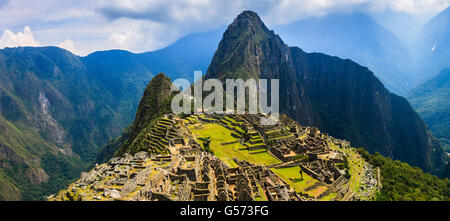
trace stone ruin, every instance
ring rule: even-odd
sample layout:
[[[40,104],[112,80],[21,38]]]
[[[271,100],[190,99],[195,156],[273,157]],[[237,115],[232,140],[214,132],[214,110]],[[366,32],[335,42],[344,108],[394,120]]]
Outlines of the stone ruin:
[[[342,153],[331,150],[329,143],[333,142],[341,148],[349,148],[349,142],[342,140],[334,139],[326,134],[322,134],[319,129],[312,127],[302,127],[292,120],[288,118],[281,117],[278,124],[270,126],[260,124],[260,115],[207,115],[190,120],[187,124],[196,125],[200,122],[217,123],[231,130],[238,142],[245,143],[249,150],[264,149],[269,153],[283,162],[282,166],[291,165],[300,167],[302,171],[318,181],[304,189],[309,191],[322,186],[328,188],[323,192],[314,198],[296,193],[293,188],[270,169],[271,166],[254,165],[238,159],[232,159],[239,166],[231,169],[222,161],[212,154],[203,151],[201,147],[195,140],[184,122],[180,124],[181,119],[176,116],[168,115],[159,120],[147,136],[148,152],[138,152],[133,156],[126,154],[121,157],[112,158],[107,164],[97,165],[88,173],[82,173],[81,178],[66,191],[55,196],[59,200],[125,200],[148,201],[249,201],[257,199],[265,199],[275,201],[313,200],[323,198],[332,192],[337,193],[336,200],[351,200],[356,196],[349,187],[349,182],[344,175],[345,171],[338,168],[336,164],[342,164],[345,160]],[[376,186],[377,180],[369,169],[363,185],[369,188]]]

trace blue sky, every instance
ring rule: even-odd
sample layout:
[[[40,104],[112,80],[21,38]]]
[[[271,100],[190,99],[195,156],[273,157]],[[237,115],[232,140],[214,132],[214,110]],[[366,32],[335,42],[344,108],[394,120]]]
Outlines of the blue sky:
[[[387,10],[409,14],[422,23],[450,5],[450,0],[232,0],[121,0],[41,0],[37,1],[25,0],[0,0],[0,48],[19,46],[42,46],[53,45],[65,48],[79,55],[85,55],[98,50],[123,49],[135,52],[153,51],[164,47],[189,33],[208,31],[230,23],[236,15],[246,8],[258,12],[264,21],[269,27],[315,16],[322,16],[329,13],[342,12],[362,11],[374,15],[381,14]]]

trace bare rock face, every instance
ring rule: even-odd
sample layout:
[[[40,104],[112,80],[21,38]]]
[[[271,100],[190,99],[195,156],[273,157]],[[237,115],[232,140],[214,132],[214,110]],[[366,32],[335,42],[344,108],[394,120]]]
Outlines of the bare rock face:
[[[66,142],[66,136],[64,131],[60,125],[58,123],[53,117],[50,110],[50,106],[51,106],[50,102],[47,97],[46,94],[41,91],[39,91],[39,100],[38,98],[39,105],[39,109],[40,110],[35,113],[39,113],[38,119],[38,125],[39,129],[45,132],[50,137],[52,141],[60,145],[64,145]]]
[[[145,185],[146,182],[149,178],[152,171],[152,168],[150,167],[148,167],[143,170],[144,171],[139,172],[136,176],[136,181],[138,185]]]
[[[126,153],[125,152],[123,159],[124,160],[127,162],[131,162],[129,161],[133,160],[133,158],[130,154]]]
[[[144,160],[148,159],[148,153],[145,151],[141,151],[139,152],[134,155],[134,159],[137,160]]]
[[[121,195],[126,195],[135,191],[136,191],[137,187],[137,177],[136,177],[132,179],[127,181],[121,190]]]
[[[104,196],[107,197],[109,196],[110,197],[114,199],[115,198],[120,198],[121,196],[118,190],[112,189],[105,189],[104,192]]]
[[[26,175],[30,180],[33,184],[39,184],[44,183],[48,181],[49,177],[45,171],[41,168],[30,168],[28,169],[27,170]]]
[[[81,178],[79,183],[84,185],[88,185],[94,183],[92,182],[96,181],[97,177],[99,177],[99,172],[95,170],[92,170],[88,173],[84,172],[81,174]]]

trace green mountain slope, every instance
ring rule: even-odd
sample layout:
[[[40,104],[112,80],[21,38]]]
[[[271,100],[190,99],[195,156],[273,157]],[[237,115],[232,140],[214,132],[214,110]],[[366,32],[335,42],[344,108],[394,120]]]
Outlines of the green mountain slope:
[[[93,157],[96,145],[101,145],[119,134],[120,128],[129,123],[119,115],[120,111],[116,107],[119,101],[111,94],[112,89],[107,90],[100,80],[89,76],[85,65],[78,57],[65,50],[53,47],[45,48],[23,48],[5,49],[1,51],[0,67],[0,88],[2,115],[8,120],[20,128],[32,128],[44,138],[66,151],[69,155],[73,153],[80,155],[83,159],[88,160]],[[105,125],[110,126],[105,129]]]
[[[35,131],[29,128],[19,128],[14,125],[0,116],[0,199],[5,200],[42,200],[44,196],[53,192],[55,188],[60,188],[79,176],[81,170],[85,169],[84,164],[78,157],[68,155],[58,146],[48,141]]]
[[[373,154],[370,154],[365,150],[361,148],[357,150],[372,165],[380,168],[382,187],[374,200],[383,201],[446,201],[450,200],[450,179],[440,179],[437,177],[428,173],[424,173],[420,168],[412,167],[406,163],[398,161],[394,161],[377,153]]]
[[[444,167],[443,152],[439,144],[432,142],[432,138],[422,120],[405,99],[389,92],[370,70],[357,64],[352,61],[317,53],[306,53],[299,48],[286,46],[278,35],[267,29],[255,12],[245,11],[237,17],[224,34],[207,73],[205,78],[217,78],[223,80],[229,78],[246,78],[280,79],[280,111],[304,125],[315,126],[335,137],[349,140],[352,144],[365,148],[371,152],[377,151],[386,156],[401,160],[422,168],[426,171],[436,171]]]
[[[85,161],[92,157],[95,152],[96,145],[101,145],[119,134],[124,120],[108,105],[116,102],[100,88],[99,82],[87,75],[86,68],[78,57],[65,50],[53,47],[37,48],[26,48],[8,48],[0,51],[0,102],[1,124],[0,142],[3,152],[1,172],[6,179],[20,190],[22,199],[28,200],[39,199],[45,194],[50,186],[61,185],[78,175],[85,165]]]
[[[450,74],[450,69],[442,70],[439,75],[419,86],[410,92],[407,97],[415,109],[427,124],[435,136],[440,139],[442,143],[446,146],[446,151],[450,150]]]
[[[172,95],[171,88],[171,80],[163,74],[161,72],[151,80],[147,86],[142,97],[137,110],[135,119],[131,125],[125,129],[122,135],[112,141],[100,150],[99,154],[97,156],[96,162],[102,163],[107,161],[115,155],[121,155],[126,152],[133,154],[146,149],[149,146],[145,144],[146,135],[150,132],[151,128],[155,123],[157,118],[160,118],[163,114],[171,112],[170,105]]]

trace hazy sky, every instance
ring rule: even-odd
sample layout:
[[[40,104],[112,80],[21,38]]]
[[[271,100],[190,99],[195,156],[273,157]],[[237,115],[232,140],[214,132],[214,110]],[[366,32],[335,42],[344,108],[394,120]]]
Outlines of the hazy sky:
[[[450,0],[132,0],[41,0],[37,1],[27,0],[0,0],[0,48],[19,46],[39,46],[56,45],[67,49],[79,55],[84,55],[98,50],[123,49],[135,52],[141,52],[159,49],[190,33],[211,30],[230,23],[243,9],[250,9],[256,11],[268,26],[287,23],[297,20],[315,16],[322,16],[329,13],[342,12],[362,11],[372,14],[380,14],[387,10],[409,14],[415,17],[419,22],[424,22],[450,5]]]

